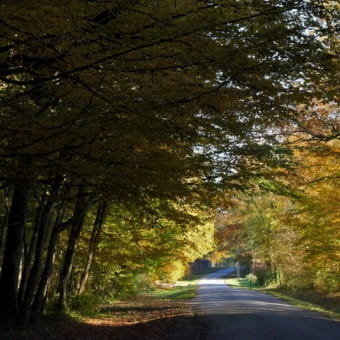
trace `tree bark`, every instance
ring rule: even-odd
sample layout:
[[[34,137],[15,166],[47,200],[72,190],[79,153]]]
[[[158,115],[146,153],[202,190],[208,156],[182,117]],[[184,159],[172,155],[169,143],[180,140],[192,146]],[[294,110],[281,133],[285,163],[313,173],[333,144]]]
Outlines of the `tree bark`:
[[[44,206],[41,219],[38,228],[38,235],[36,247],[34,256],[34,260],[27,283],[27,285],[24,297],[21,313],[21,320],[24,325],[28,324],[30,317],[31,308],[35,293],[38,287],[41,275],[42,259],[44,248],[46,242],[46,238],[50,224],[50,220],[52,211],[54,204],[52,196],[49,196],[44,203]]]
[[[25,222],[25,218],[28,200],[29,189],[26,184],[19,184],[15,186],[13,193],[8,225],[2,270],[0,281],[0,316],[14,320],[18,315],[19,308],[18,299],[18,291],[20,264],[23,251],[23,241]]]
[[[74,212],[74,221],[71,226],[67,249],[65,255],[64,262],[61,271],[60,275],[59,288],[59,296],[57,306],[57,310],[60,312],[65,312],[67,304],[68,283],[71,275],[74,256],[76,246],[76,242],[78,241],[82,228],[87,210],[93,201],[90,198],[86,203],[81,187],[79,190]]]
[[[104,217],[107,205],[105,205],[107,204],[103,202],[99,204],[98,210],[96,216],[96,220],[95,220],[89,244],[89,250],[85,267],[83,272],[81,278],[78,291],[78,295],[81,295],[85,290],[86,286],[89,276],[90,270],[94,256],[95,250],[98,243],[101,229],[104,222]]]
[[[18,294],[19,304],[23,304],[26,290],[27,283],[32,267],[35,252],[39,233],[39,230],[44,211],[46,200],[46,193],[44,193],[40,201],[38,209],[36,214],[33,233],[31,237],[30,244],[28,248],[27,256],[24,259],[24,263],[21,281]]]
[[[9,203],[9,190],[5,187],[4,194],[4,209],[5,209],[4,213],[4,217],[3,217],[0,229],[0,275],[1,277],[2,263],[4,253],[5,243],[6,229],[8,225],[9,213],[9,208],[10,210]]]
[[[40,281],[31,310],[31,317],[34,321],[39,318],[42,312],[44,304],[47,287],[50,276],[52,272],[56,246],[61,231],[65,230],[62,226],[62,221],[64,213],[64,207],[61,207],[58,212],[54,227],[51,234],[50,238],[49,243],[44,269],[42,273]]]

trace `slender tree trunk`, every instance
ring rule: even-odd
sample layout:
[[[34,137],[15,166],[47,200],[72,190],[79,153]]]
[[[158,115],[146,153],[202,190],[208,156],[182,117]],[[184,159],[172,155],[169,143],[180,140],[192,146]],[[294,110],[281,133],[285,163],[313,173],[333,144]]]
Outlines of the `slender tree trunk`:
[[[283,282],[282,272],[280,266],[276,264],[276,282],[278,286],[281,286]]]
[[[75,217],[74,222],[71,226],[68,243],[67,249],[65,254],[64,261],[61,271],[60,275],[59,288],[59,296],[58,300],[57,309],[59,312],[63,312],[66,310],[67,300],[68,286],[71,274],[76,244],[80,234],[83,224],[86,212],[86,205],[82,191],[80,188],[79,190],[77,201],[75,206],[74,215]]]
[[[30,244],[28,248],[27,256],[24,257],[24,263],[21,282],[20,284],[18,296],[20,304],[23,304],[26,290],[27,282],[31,271],[38,238],[40,225],[41,225],[41,221],[43,217],[44,210],[46,202],[46,193],[44,193],[39,204],[38,210],[36,214],[34,228],[33,233],[31,237]]]
[[[2,264],[3,254],[4,250],[5,242],[3,241],[5,234],[6,225],[5,224],[1,224],[0,227],[0,276],[1,278]],[[5,218],[4,219],[5,221]]]
[[[104,217],[106,209],[106,203],[100,203],[97,213],[92,232],[89,244],[89,250],[87,258],[85,267],[83,272],[81,278],[78,291],[78,295],[82,294],[85,290],[86,286],[89,276],[90,270],[94,256],[95,250],[98,243],[99,239],[100,232],[104,221]]]
[[[40,279],[41,275],[42,259],[44,247],[46,242],[46,238],[50,224],[50,220],[53,207],[54,203],[53,201],[53,197],[49,196],[45,204],[40,222],[38,229],[38,237],[35,252],[34,260],[27,283],[27,285],[23,302],[21,317],[22,322],[25,326],[29,322],[30,318],[30,314],[31,308],[35,293],[37,289]]]
[[[43,253],[46,246],[46,240],[50,237],[52,232],[51,227],[51,217],[56,203],[62,180],[61,176],[52,177],[51,187],[50,185],[48,193],[47,189],[42,198],[40,208],[39,206],[36,222],[38,225],[37,231],[38,235],[35,248],[33,264],[28,277],[26,290],[24,296],[21,314],[21,319],[24,325],[30,321],[31,308],[40,282],[43,269]]]
[[[9,190],[5,187],[4,194],[4,203],[5,201],[4,208],[5,208],[4,215],[0,228],[0,277],[1,275],[2,266],[3,254],[4,256],[5,243],[6,229],[8,225],[9,213],[9,208],[10,210],[9,203]]]
[[[66,292],[67,292],[67,296],[71,293],[75,291],[74,286],[75,288],[75,265],[74,260],[75,258],[73,256],[71,267],[70,274],[68,280]],[[67,304],[67,299],[66,302]]]
[[[64,263],[60,274],[59,291],[59,296],[58,300],[57,309],[60,312],[65,312],[67,304],[68,285],[72,270],[74,254],[76,240],[77,240],[74,236],[75,233],[72,233],[70,236],[67,249],[64,260]]]
[[[25,218],[28,200],[28,196],[29,190],[27,185],[23,184],[19,184],[14,188],[8,224],[2,270],[0,281],[0,315],[14,320],[17,317],[19,309],[18,298],[18,290],[20,265],[23,249],[23,241],[25,222]]]
[[[45,265],[44,269],[42,273],[40,281],[31,310],[31,317],[34,321],[39,318],[42,312],[44,304],[47,286],[50,276],[52,272],[56,246],[57,244],[60,233],[63,229],[61,227],[61,223],[63,218],[64,212],[64,206],[60,209],[59,209],[55,224],[50,237],[49,243]]]
[[[275,264],[271,259],[270,261],[270,275],[271,273],[270,281],[276,281],[276,268]]]

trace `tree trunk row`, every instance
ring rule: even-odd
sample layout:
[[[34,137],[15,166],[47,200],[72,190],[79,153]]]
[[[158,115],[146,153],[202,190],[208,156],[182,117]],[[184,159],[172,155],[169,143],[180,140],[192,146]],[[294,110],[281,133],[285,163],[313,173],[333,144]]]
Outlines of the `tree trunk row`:
[[[59,274],[52,277],[58,277],[59,283],[52,282],[54,291],[58,296],[57,306],[59,311],[65,311],[71,282],[72,267],[78,242],[88,211],[97,201],[94,195],[87,193],[83,187],[79,187],[77,193],[72,200],[72,195],[64,196],[67,191],[63,185],[61,177],[55,177],[41,192],[38,204],[34,203],[37,193],[30,189],[29,185],[21,183],[13,187],[11,201],[7,212],[0,223],[0,270],[0,317],[14,323],[26,326],[32,321],[39,319],[43,312],[54,267],[54,262],[57,254],[65,254]],[[104,217],[107,203],[100,202],[98,206],[88,246],[89,251],[77,290],[78,295],[83,293],[90,274],[90,270]],[[59,242],[60,234],[67,229],[68,238],[67,244]],[[75,202],[73,208],[69,205],[73,201]]]

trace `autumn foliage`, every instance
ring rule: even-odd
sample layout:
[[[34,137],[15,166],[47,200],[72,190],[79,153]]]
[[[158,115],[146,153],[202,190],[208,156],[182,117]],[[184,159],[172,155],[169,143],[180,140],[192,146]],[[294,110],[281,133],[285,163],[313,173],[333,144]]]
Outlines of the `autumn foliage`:
[[[317,286],[324,279],[336,290],[334,278],[337,243],[330,239],[336,224],[334,199],[336,195],[333,181],[338,144],[336,138],[329,138],[312,119],[299,126],[307,134],[312,130],[317,141],[296,142],[294,151],[284,144],[284,129],[302,121],[300,105],[310,105],[312,98],[322,98],[326,104],[333,100],[335,77],[334,22],[338,7],[327,1],[264,0],[248,1],[195,1],[191,0],[139,1],[132,0],[92,1],[3,1],[0,5],[0,201],[0,316],[25,325],[38,319],[47,311],[65,312],[76,298],[85,293],[100,297],[129,295],[159,279],[172,281],[181,275],[189,262],[213,250],[213,214],[228,201],[233,201],[235,193],[251,187],[261,179],[262,186],[287,172],[291,165],[288,155],[294,153],[299,178],[294,184],[303,194],[299,200],[257,197],[250,210],[242,197],[238,214],[243,215],[242,207],[251,214],[233,223],[229,230],[217,230],[218,237],[232,244],[239,241],[248,252],[250,239],[259,257],[271,262],[284,280],[289,263],[298,263],[301,269],[314,268],[309,281]],[[290,223],[293,209],[298,210],[297,219]],[[322,160],[323,165],[314,171],[313,164]],[[268,199],[276,202],[272,209]]]

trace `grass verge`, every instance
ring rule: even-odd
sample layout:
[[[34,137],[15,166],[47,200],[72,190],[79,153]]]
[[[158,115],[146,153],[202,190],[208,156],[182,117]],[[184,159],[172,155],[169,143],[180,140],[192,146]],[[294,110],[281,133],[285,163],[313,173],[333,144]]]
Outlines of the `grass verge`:
[[[165,288],[156,288],[152,291],[146,295],[146,297],[154,299],[180,300],[192,299],[192,298],[196,297],[196,292],[198,280],[194,279],[195,280],[187,280],[178,282],[178,286],[171,288],[163,289]]]
[[[237,288],[258,289],[262,287],[257,283],[255,282],[251,282],[248,278],[243,278],[231,277],[233,278],[229,278],[225,279],[225,283],[229,286]]]
[[[340,296],[335,294],[331,295],[326,295],[316,292],[303,292],[286,290],[281,288],[274,288],[264,287],[253,283],[251,284],[247,278],[226,278],[225,283],[229,286],[237,288],[252,289],[260,291],[264,293],[272,295],[300,308],[320,313],[335,320],[340,320],[340,309],[339,304],[340,300]]]

